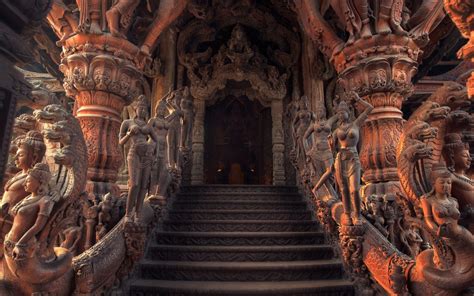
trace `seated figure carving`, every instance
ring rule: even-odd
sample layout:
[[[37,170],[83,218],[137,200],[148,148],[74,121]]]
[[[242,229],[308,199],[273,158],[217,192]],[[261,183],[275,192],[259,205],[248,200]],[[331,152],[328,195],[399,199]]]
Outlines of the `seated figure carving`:
[[[458,224],[460,213],[457,199],[451,196],[452,182],[451,173],[441,164],[433,166],[432,175],[433,190],[420,198],[423,214],[423,218],[426,227],[433,239],[434,250],[429,249],[424,251],[417,257],[416,270],[427,282],[443,290],[451,290],[453,294],[442,294],[445,295],[455,295],[463,289],[469,287],[474,277],[474,263],[472,259],[472,251],[474,248],[474,236],[465,228]]]
[[[471,165],[471,157],[468,145],[462,142],[460,134],[452,133],[445,136],[445,145],[443,148],[443,155],[447,165],[448,169],[451,173],[452,185],[452,194],[458,201],[461,214],[460,220],[460,224],[468,228],[472,233],[474,230],[473,216],[474,198],[474,181],[469,178],[466,174]]]

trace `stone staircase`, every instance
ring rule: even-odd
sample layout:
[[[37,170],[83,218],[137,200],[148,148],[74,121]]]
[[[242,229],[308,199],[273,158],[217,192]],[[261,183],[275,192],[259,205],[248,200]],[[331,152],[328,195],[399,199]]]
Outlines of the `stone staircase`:
[[[137,277],[131,281],[130,295],[223,295],[355,295],[351,282],[345,279],[341,260],[335,257],[331,247],[324,242],[324,236],[316,222],[312,220],[310,211],[295,187],[210,185],[182,187],[167,217],[149,245],[145,257],[139,264]]]

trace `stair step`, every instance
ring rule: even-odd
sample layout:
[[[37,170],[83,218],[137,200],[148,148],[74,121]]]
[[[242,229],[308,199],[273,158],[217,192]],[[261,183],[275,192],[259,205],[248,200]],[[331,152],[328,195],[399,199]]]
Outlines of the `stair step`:
[[[196,193],[190,193],[181,193],[177,195],[176,199],[185,201],[186,200],[214,201],[225,200],[238,200],[261,201],[302,201],[302,196],[297,193],[277,193],[279,192],[271,193],[247,193],[225,192],[218,192]]]
[[[262,220],[199,220],[191,221],[171,220],[163,221],[163,229],[169,231],[185,231],[208,232],[214,232],[218,231],[223,232],[279,232],[287,231],[289,232],[312,231],[316,230],[318,225],[316,221],[306,220],[307,221],[292,220],[284,221]]]
[[[147,259],[155,260],[176,261],[271,261],[282,261],[328,259],[334,258],[334,254],[332,246],[326,245],[307,245],[285,246],[194,246],[172,245],[150,245],[147,255]]]
[[[324,280],[341,278],[343,275],[342,262],[338,259],[317,260],[309,261],[291,261],[269,262],[215,262],[165,261],[157,261],[144,259],[139,265],[140,274],[142,279],[149,279],[195,281],[287,281],[310,280]]]
[[[177,281],[145,280],[142,279],[134,281],[131,285],[131,296],[150,296],[154,295],[165,296],[175,296],[179,295],[184,296],[242,296],[246,295],[258,296],[286,295],[299,296],[352,296],[354,293],[351,282],[347,280],[292,281],[280,282],[247,282],[243,285],[241,282],[201,281]]]
[[[307,209],[307,204],[303,201],[250,201],[246,200],[210,201],[182,201],[178,200],[172,204],[174,209],[196,210],[200,209],[205,210],[217,209],[228,210],[297,210],[302,210]]]
[[[298,193],[298,188],[294,186],[283,186],[261,185],[217,185],[205,185],[183,186],[180,189],[180,193],[186,193],[190,192],[197,193],[218,192],[247,193],[253,194],[257,192],[260,193]]]
[[[311,219],[311,212],[308,210],[298,210],[294,211],[284,210],[171,210],[168,214],[168,218],[171,220],[244,220],[306,220]]]
[[[194,245],[231,246],[253,246],[260,245],[264,246],[277,245],[297,245],[320,244],[324,244],[324,234],[322,231],[300,232],[179,232],[155,231],[157,244],[178,245]]]

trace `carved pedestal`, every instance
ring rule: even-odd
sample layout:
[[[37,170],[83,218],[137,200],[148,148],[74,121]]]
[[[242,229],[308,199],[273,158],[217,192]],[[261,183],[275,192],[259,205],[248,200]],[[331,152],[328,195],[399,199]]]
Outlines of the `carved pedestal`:
[[[69,39],[64,49],[66,57],[62,60],[61,71],[65,74],[64,87],[68,95],[76,98],[75,114],[79,120],[86,140],[88,151],[88,180],[87,191],[97,194],[104,194],[108,192],[118,194],[118,187],[115,183],[122,160],[121,148],[118,144],[118,137],[121,121],[121,113],[124,106],[131,103],[139,94],[143,93],[142,76],[138,69],[137,62],[132,57],[138,53],[138,49],[126,40],[111,37],[87,35],[78,35]],[[107,51],[104,50],[104,44],[108,44]]]
[[[411,80],[417,68],[417,59],[419,50],[415,43],[409,38],[400,36],[384,36],[378,35],[362,43],[357,41],[354,46],[348,47],[340,54],[335,57],[335,63],[338,67],[339,75],[339,84],[343,91],[355,91],[365,100],[375,107],[362,127],[361,146],[359,153],[363,172],[362,180],[367,184],[363,189],[364,197],[373,194],[381,195],[396,192],[399,187],[397,172],[396,149],[402,130],[403,122],[401,108],[402,102],[410,93],[413,87]],[[358,104],[355,106],[356,111],[362,111],[363,107]],[[380,47],[379,44],[386,44]]]

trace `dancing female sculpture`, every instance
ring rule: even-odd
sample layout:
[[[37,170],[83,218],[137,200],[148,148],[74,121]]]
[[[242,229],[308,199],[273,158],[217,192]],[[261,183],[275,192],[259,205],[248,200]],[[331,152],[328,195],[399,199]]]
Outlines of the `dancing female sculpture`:
[[[359,141],[360,133],[360,128],[373,109],[373,106],[359,97],[355,92],[350,92],[349,97],[365,106],[365,110],[352,122],[350,120],[350,110],[346,102],[342,99],[337,109],[337,114],[339,118],[339,125],[333,133],[333,139],[338,142],[339,146],[335,162],[335,171],[336,181],[342,196],[343,208],[344,212],[341,219],[341,224],[346,225],[351,225],[351,212],[352,214],[354,223],[360,224],[360,212],[361,202],[359,192],[361,163],[360,163],[357,149],[357,145]]]
[[[308,128],[311,124],[315,117],[314,113],[308,109],[308,99],[304,94],[301,98],[299,102],[299,106],[292,124],[293,128],[293,133],[294,137],[293,138],[295,146],[296,152],[296,161],[297,163],[301,156],[305,156],[304,141],[304,135]]]
[[[49,183],[51,178],[51,174],[47,164],[37,163],[33,168],[28,171],[25,183],[25,191],[31,193],[30,195],[11,208],[10,213],[13,217],[13,224],[12,228],[5,238],[4,246],[5,260],[11,273],[30,284],[37,284],[46,283],[59,278],[69,270],[70,270],[73,256],[67,249],[61,248],[54,248],[54,255],[49,254],[48,258],[44,258],[45,254],[39,254],[40,248],[37,239],[47,223],[55,204],[60,196],[59,194],[52,194]]]
[[[158,142],[158,138],[152,128],[147,124],[146,119],[148,115],[146,99],[142,94],[138,99],[136,110],[137,117],[134,119],[125,120],[121,126],[119,140],[119,144],[123,145],[130,140],[131,144],[127,157],[129,177],[128,185],[129,189],[127,200],[125,217],[126,221],[131,221],[132,209],[134,208],[135,221],[139,221],[145,195],[149,188],[150,175],[151,169],[154,159],[154,155],[158,155],[158,146],[147,141],[149,137],[155,142]]]
[[[318,167],[324,165],[325,170],[321,177],[317,183],[312,190],[314,194],[327,180],[333,172],[334,168],[334,159],[332,151],[329,143],[328,138],[331,134],[332,130],[332,126],[339,116],[335,115],[327,120],[321,119],[310,125],[304,136],[305,141],[311,134],[314,134],[313,143],[310,154],[313,162],[312,164],[314,170]]]

